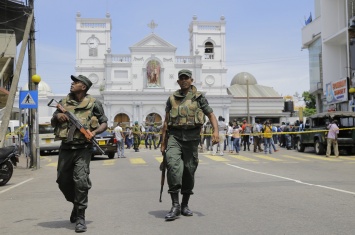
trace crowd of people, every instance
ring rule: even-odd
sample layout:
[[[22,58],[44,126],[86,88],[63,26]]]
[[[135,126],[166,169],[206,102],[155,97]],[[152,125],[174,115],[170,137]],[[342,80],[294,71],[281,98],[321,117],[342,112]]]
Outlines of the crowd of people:
[[[124,123],[118,123],[116,127],[111,128],[108,130],[115,134],[116,140],[119,141],[118,148],[118,153],[122,152],[123,148],[129,149],[133,148],[137,152],[139,152],[139,147],[144,139],[144,143],[145,149],[159,149],[161,142],[161,131],[162,125],[158,125],[155,123],[142,123],[140,126],[137,121],[131,126],[127,125]]]
[[[294,123],[284,122],[280,125],[276,125],[272,124],[271,120],[266,120],[262,122],[257,118],[253,124],[248,123],[246,119],[243,119],[241,123],[236,120],[234,120],[228,123],[225,122],[225,118],[219,115],[218,122],[218,129],[220,137],[219,143],[212,148],[211,139],[212,128],[210,123],[206,122],[201,131],[200,151],[209,151],[215,156],[218,152],[222,157],[225,152],[238,154],[241,151],[251,151],[250,145],[253,145],[253,152],[262,152],[271,154],[278,151],[277,146],[281,148],[294,149],[297,147],[294,138],[294,132],[303,131],[304,129],[303,121],[297,121]],[[290,132],[290,134],[285,134],[285,132]]]
[[[227,123],[223,117],[219,115],[218,120],[219,143],[213,146],[211,142],[211,138],[213,129],[209,120],[201,128],[201,136],[199,148],[200,152],[209,151],[214,155],[224,155],[225,152],[238,154],[241,151],[251,151],[250,145],[253,145],[252,152],[261,152],[268,153],[277,152],[277,145],[282,148],[293,149],[297,148],[294,139],[294,132],[301,131],[305,129],[302,121],[296,121],[295,123],[283,122],[279,125],[272,124],[271,120],[266,120],[262,122],[257,118],[253,124],[248,123],[245,118],[240,122],[234,120]],[[131,126],[119,122],[116,127],[111,128],[115,133],[123,144],[123,148],[129,149],[133,148],[137,152],[139,152],[139,146],[143,144],[146,149],[159,149],[161,142],[161,133],[162,125],[157,125],[157,123],[151,123],[147,122],[139,125],[137,121]],[[122,132],[122,140],[118,133]],[[285,132],[293,132],[289,134],[285,134]],[[277,133],[282,131],[282,134]]]

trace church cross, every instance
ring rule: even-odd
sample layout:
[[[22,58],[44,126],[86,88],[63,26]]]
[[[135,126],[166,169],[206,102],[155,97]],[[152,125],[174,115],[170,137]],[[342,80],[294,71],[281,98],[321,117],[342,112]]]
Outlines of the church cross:
[[[159,25],[155,23],[153,19],[147,26],[150,28],[151,28],[153,34],[155,28]]]

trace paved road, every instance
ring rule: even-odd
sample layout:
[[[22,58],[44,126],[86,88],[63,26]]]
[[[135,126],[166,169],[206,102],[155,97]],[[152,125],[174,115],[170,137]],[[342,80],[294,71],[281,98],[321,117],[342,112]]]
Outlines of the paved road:
[[[355,228],[355,164],[355,156],[342,156],[338,159],[319,156],[309,151],[305,153],[282,149],[278,153],[268,154],[241,151],[240,155],[226,154],[222,156],[213,156],[207,153],[200,153],[200,163],[197,171],[195,193],[191,198],[190,207],[194,213],[194,217],[183,217],[171,222],[165,222],[164,217],[172,205],[165,185],[162,204],[158,202],[160,186],[160,172],[158,168],[161,156],[158,150],[142,150],[138,154],[130,150],[126,151],[127,158],[123,159],[99,157],[91,162],[91,178],[94,184],[89,194],[89,206],[87,213],[88,234],[242,234],[313,234],[354,234]],[[56,155],[41,157],[41,169],[36,171],[23,168],[24,158],[10,182],[5,186],[0,188],[1,234],[74,234],[74,225],[69,222],[71,206],[63,197],[56,184]]]

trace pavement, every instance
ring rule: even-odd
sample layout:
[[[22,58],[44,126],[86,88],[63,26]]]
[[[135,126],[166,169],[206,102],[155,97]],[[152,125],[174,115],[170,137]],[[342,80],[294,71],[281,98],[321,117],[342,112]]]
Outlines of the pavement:
[[[22,153],[19,157],[19,163],[18,161],[16,169],[29,169],[29,158],[25,158],[27,157],[23,154]]]

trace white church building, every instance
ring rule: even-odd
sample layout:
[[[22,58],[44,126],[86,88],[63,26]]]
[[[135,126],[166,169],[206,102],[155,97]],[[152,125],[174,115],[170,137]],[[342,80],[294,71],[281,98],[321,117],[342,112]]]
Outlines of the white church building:
[[[156,25],[153,20],[148,26],[152,29],[151,33],[138,42],[129,47],[130,54],[116,54],[111,51],[112,45],[115,41],[111,39],[112,20],[107,12],[106,18],[82,18],[80,13],[76,14],[76,62],[75,67],[76,75],[81,74],[88,77],[94,84],[88,92],[103,103],[109,126],[113,126],[120,121],[132,125],[136,120],[140,123],[151,122],[161,122],[165,116],[165,104],[168,98],[175,90],[179,89],[177,75],[179,70],[188,69],[192,71],[195,86],[205,94],[216,116],[223,116],[227,122],[233,119],[241,119],[249,116],[252,123],[258,118],[262,120],[269,118],[278,123],[290,116],[290,112],[284,112],[284,99],[273,88],[259,85],[256,80],[251,74],[243,72],[234,76],[231,84],[227,86],[226,45],[226,21],[222,15],[219,21],[200,21],[194,15],[189,26],[189,55],[182,56],[176,54],[177,48],[153,32]],[[52,94],[50,87],[42,80],[39,85],[39,117],[52,116],[53,108],[47,107],[47,103],[53,98],[59,100],[67,94]]]
[[[111,50],[113,41],[111,35],[112,21],[108,13],[104,19],[81,18],[78,12],[76,20],[76,73],[86,75],[93,83],[90,94],[102,99],[107,117],[114,122],[140,122],[151,121],[160,122],[165,116],[165,104],[167,99],[172,92],[179,89],[177,73],[182,69],[188,69],[192,71],[195,85],[197,89],[208,93],[208,100],[217,115],[228,117],[231,100],[231,96],[227,94],[226,83],[227,78],[225,36],[225,20],[222,16],[218,22],[201,22],[194,17],[189,27],[190,39],[190,54],[185,56],[178,56],[176,52],[177,48],[154,33],[154,29],[157,25],[153,21],[149,24],[153,32],[138,42],[129,47],[130,54],[114,54]]]

